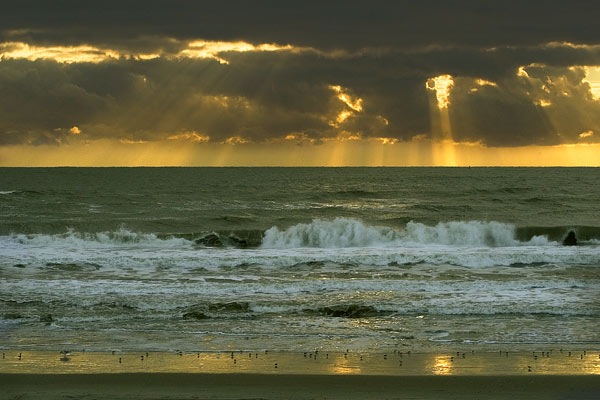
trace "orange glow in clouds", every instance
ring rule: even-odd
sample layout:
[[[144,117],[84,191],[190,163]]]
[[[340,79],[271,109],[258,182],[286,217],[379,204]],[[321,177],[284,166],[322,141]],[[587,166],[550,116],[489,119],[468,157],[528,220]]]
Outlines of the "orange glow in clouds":
[[[408,142],[399,142],[382,138],[343,141],[331,140],[319,145],[305,144],[291,137],[278,143],[262,144],[243,143],[232,138],[230,143],[213,144],[205,142],[202,134],[184,133],[179,137],[172,137],[168,140],[157,142],[120,141],[104,139],[84,143],[36,146],[0,146],[0,165],[5,166],[600,166],[600,144],[586,144],[551,146],[532,146],[509,148],[489,148],[476,143],[466,144],[425,140],[415,140]],[[449,152],[453,155],[453,160],[444,155]]]

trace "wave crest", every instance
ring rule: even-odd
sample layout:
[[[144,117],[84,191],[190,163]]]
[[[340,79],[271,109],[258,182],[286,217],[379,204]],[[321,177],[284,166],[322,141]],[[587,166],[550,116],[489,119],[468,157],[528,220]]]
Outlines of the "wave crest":
[[[365,225],[361,220],[349,218],[338,218],[331,220],[315,219],[310,223],[301,223],[282,230],[277,227],[272,227],[265,232],[261,247],[266,248],[300,248],[304,247],[319,248],[378,247],[393,247],[403,245],[438,245],[488,247],[503,247],[525,245],[532,245],[539,246],[553,244],[546,236],[535,236],[525,243],[516,239],[516,227],[511,224],[492,221],[465,221],[441,222],[434,226],[410,221],[403,231],[387,227]]]
[[[43,234],[29,234],[31,235],[19,234],[11,235],[10,238],[14,241],[22,245],[45,246],[62,246],[87,248],[88,247],[112,247],[116,246],[145,245],[160,247],[176,247],[184,245],[191,245],[187,239],[171,237],[167,238],[160,238],[155,234],[134,232],[122,227],[115,231],[90,233],[84,232],[80,232],[70,229],[64,234],[47,235]]]

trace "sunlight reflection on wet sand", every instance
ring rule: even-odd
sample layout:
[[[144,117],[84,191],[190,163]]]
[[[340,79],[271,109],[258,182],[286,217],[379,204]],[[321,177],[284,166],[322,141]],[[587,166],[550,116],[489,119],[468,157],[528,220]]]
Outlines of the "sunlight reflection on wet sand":
[[[558,375],[600,375],[600,355],[598,351],[564,351],[508,353],[504,352],[486,353],[403,353],[396,351],[385,354],[380,353],[338,352],[309,352],[305,353],[285,352],[262,352],[178,353],[130,352],[126,353],[74,352],[64,355],[58,352],[24,351],[5,350],[0,361],[0,373],[123,373],[146,372],[199,373],[307,374],[316,375],[346,375],[350,374],[406,376],[443,375],[513,375],[529,374]]]

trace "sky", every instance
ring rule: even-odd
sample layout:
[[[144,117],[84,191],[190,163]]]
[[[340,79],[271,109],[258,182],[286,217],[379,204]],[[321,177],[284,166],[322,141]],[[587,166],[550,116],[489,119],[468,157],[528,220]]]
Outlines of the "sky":
[[[0,166],[126,166],[157,165],[408,166],[435,165],[600,166],[600,2],[588,0],[560,1],[431,1],[226,1],[214,2],[171,0],[126,1],[23,0],[2,2],[0,17]]]

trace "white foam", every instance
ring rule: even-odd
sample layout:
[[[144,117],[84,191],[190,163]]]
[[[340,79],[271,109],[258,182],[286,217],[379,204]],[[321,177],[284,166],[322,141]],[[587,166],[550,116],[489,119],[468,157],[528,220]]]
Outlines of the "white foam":
[[[189,271],[198,268],[212,269],[248,265],[255,265],[261,268],[289,268],[302,263],[319,262],[358,266],[386,266],[390,264],[408,264],[453,265],[476,268],[538,263],[600,265],[600,246],[596,244],[581,246],[561,246],[539,235],[524,243],[515,239],[514,226],[502,223],[477,221],[440,223],[434,226],[411,222],[402,230],[367,225],[356,219],[339,218],[330,221],[316,220],[308,224],[299,224],[282,231],[275,227],[267,230],[261,247],[253,249],[226,248],[222,249],[202,248],[183,238],[160,238],[150,233],[138,233],[122,228],[114,232],[90,233],[69,232],[58,235],[32,235],[16,234],[0,237],[0,266],[11,267],[17,264],[44,267],[47,263],[89,265],[116,270],[126,271],[131,268],[149,273],[158,269],[181,269]]]
[[[0,191],[0,195],[7,195],[12,194],[18,192],[15,190],[10,190],[8,191]]]
[[[543,236],[536,236],[528,242],[520,242],[515,237],[515,225],[491,221],[465,221],[441,222],[434,226],[430,226],[410,221],[403,230],[397,230],[393,228],[367,225],[357,219],[347,218],[337,218],[333,220],[326,220],[316,219],[307,224],[298,224],[283,230],[273,227],[266,231],[261,247],[278,249],[311,247],[318,248],[380,247],[396,247],[410,244],[417,245],[438,245],[461,246],[496,247],[527,245],[540,246],[555,244]]]
[[[391,264],[409,264],[452,265],[476,268],[543,263],[562,265],[600,265],[600,246],[545,246],[481,247],[439,245],[417,246],[342,248],[242,249],[217,249],[195,248],[187,244],[176,246],[172,243],[162,248],[129,245],[110,246],[99,244],[95,247],[80,247],[77,242],[74,246],[38,245],[8,245],[0,240],[0,265],[7,266],[18,264],[44,267],[46,263],[89,265],[97,265],[105,269],[120,270],[125,272],[132,268],[139,274],[144,271],[154,274],[159,269],[192,271],[197,268],[213,269],[251,265],[263,268],[290,268],[299,264],[317,262],[357,266],[378,266],[385,267]]]
[[[385,246],[397,242],[400,238],[400,232],[390,228],[367,226],[357,219],[337,218],[331,221],[316,219],[307,224],[298,224],[282,231],[275,226],[265,232],[262,244],[262,248],[299,248],[304,247],[327,248],[364,247]]]
[[[21,234],[16,234],[5,236],[0,238],[0,247],[3,242],[5,246],[11,243],[27,246],[47,246],[77,248],[102,248],[142,246],[149,247],[169,248],[187,246],[191,246],[193,243],[185,239],[172,237],[163,239],[158,237],[152,233],[143,233],[133,232],[121,226],[117,231],[92,233],[78,232],[71,229],[63,234],[48,235],[44,234],[33,234],[29,235]]]

